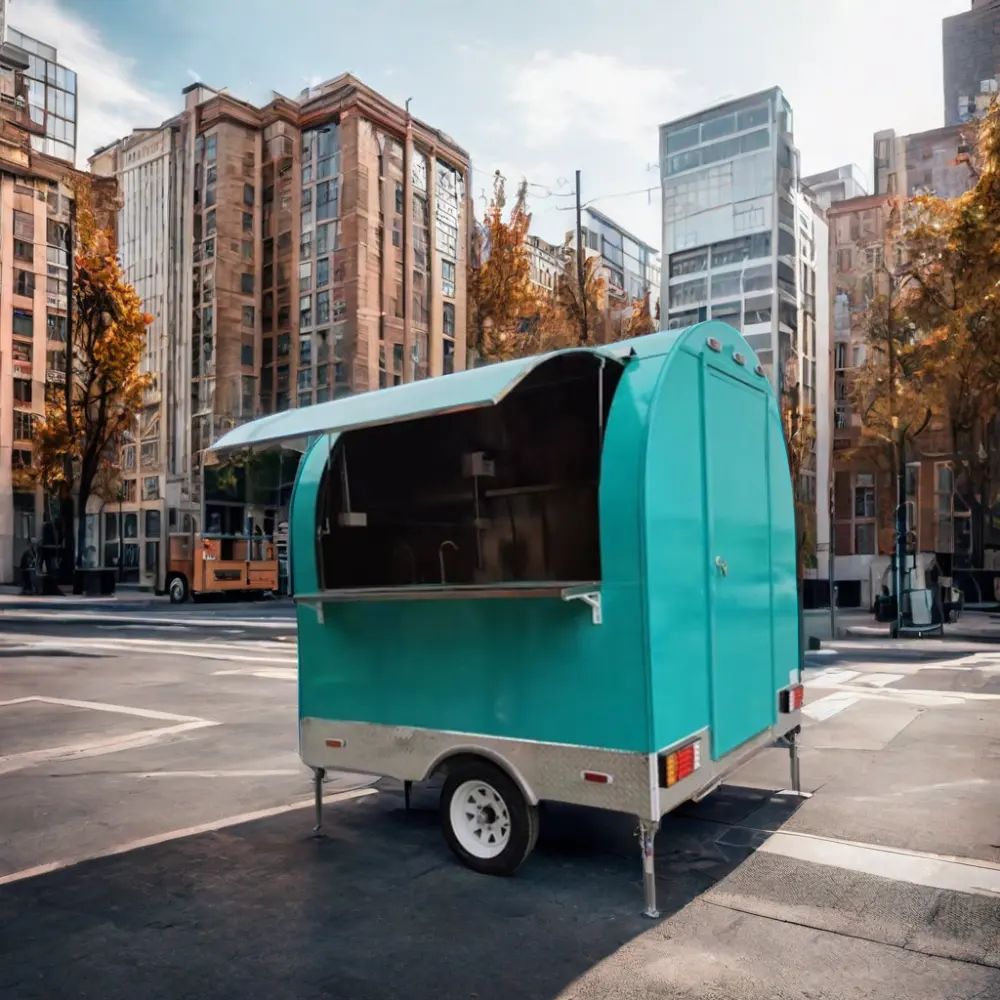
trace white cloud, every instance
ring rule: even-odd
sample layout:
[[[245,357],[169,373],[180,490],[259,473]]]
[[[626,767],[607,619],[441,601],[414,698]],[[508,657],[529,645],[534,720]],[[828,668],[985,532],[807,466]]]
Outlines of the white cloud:
[[[187,68],[186,72],[193,82],[198,83],[202,82],[201,76],[196,69]]]
[[[535,148],[557,147],[569,137],[604,141],[626,147],[628,155],[638,150],[648,154],[651,136],[655,136],[659,124],[689,110],[700,95],[686,84],[682,74],[656,66],[645,66],[613,56],[582,52],[563,54],[539,51],[513,73],[509,99],[518,110],[526,144]]]
[[[24,0],[14,4],[8,16],[11,27],[56,47],[60,63],[75,71],[78,77],[78,109],[77,159],[79,165],[85,166],[88,156],[97,148],[129,133],[133,128],[158,124],[177,110],[159,95],[145,88],[135,77],[136,60],[110,50],[94,27],[78,15],[62,9],[55,0]]]

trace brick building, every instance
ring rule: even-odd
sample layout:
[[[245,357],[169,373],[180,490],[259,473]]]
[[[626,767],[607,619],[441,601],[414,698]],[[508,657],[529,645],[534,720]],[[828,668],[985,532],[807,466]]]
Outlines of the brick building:
[[[125,511],[131,572],[142,586],[157,587],[165,550],[162,540],[200,510],[203,453],[225,430],[259,415],[456,370],[465,365],[466,281],[470,241],[469,157],[450,137],[409,115],[346,73],[290,99],[279,95],[262,108],[197,83],[184,90],[185,110],[156,128],[139,130],[94,154],[92,172],[117,177],[123,191],[121,261],[155,320],[149,331],[145,365],[157,380],[137,435],[141,451]]]
[[[0,45],[0,582],[13,582],[22,554],[41,533],[43,496],[30,475],[34,460],[32,438],[35,421],[45,412],[46,396],[65,378],[72,229],[72,166],[35,148],[45,136],[45,124],[32,114],[29,68],[33,63],[26,52],[13,44]]]
[[[836,202],[827,209],[830,239],[830,298],[833,357],[834,429],[833,433],[835,574],[842,604],[866,606],[871,602],[871,567],[881,558],[893,554],[896,484],[893,478],[893,459],[888,445],[862,447],[862,416],[851,399],[853,374],[867,360],[866,323],[868,308],[875,297],[888,294],[888,276],[882,264],[895,256],[890,219],[898,200],[884,195],[872,195]],[[944,421],[935,420],[921,433],[917,442],[907,441],[906,470],[907,526],[912,535],[912,551],[937,555],[946,566],[971,548],[969,509],[956,492],[950,438]]]

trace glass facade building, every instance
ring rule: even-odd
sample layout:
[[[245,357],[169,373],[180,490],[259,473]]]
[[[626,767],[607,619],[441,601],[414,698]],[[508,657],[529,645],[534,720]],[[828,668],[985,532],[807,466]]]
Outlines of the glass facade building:
[[[8,27],[6,42],[23,50],[27,57],[28,67],[23,74],[28,82],[29,113],[33,122],[44,127],[45,135],[32,136],[32,145],[37,151],[74,163],[76,156],[77,107],[77,76],[75,72],[59,64],[56,48]]]

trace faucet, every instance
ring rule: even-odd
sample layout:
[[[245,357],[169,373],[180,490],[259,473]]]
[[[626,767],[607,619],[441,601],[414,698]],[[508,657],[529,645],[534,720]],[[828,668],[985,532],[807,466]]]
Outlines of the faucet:
[[[457,552],[459,548],[456,543],[450,540],[445,540],[439,547],[439,561],[441,576],[441,583],[446,584],[446,574],[444,554],[445,548],[449,546]]]

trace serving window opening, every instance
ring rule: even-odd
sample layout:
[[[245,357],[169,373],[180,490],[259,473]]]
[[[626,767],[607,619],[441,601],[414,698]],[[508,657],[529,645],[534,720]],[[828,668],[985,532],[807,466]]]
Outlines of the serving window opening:
[[[435,592],[461,590],[545,591],[599,583],[601,576],[598,495],[603,438],[611,403],[624,367],[620,362],[584,351],[557,355],[538,365],[496,405],[346,431],[334,440],[319,492],[317,545],[320,586],[325,593],[362,596],[390,591]]]

